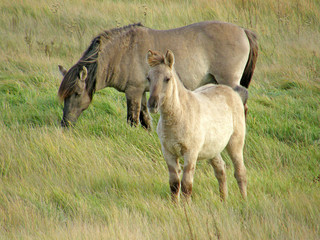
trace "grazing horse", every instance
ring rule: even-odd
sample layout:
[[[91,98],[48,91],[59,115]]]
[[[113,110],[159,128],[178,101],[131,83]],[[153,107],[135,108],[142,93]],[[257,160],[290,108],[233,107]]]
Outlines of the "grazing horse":
[[[127,121],[133,125],[138,125],[140,120],[143,127],[150,129],[151,122],[147,107],[146,93],[149,89],[149,85],[146,79],[147,73],[149,68],[145,61],[145,54],[150,48],[164,51],[168,48],[174,50],[177,61],[175,68],[187,89],[193,90],[208,83],[224,84],[233,87],[241,85],[247,89],[251,80],[257,59],[258,49],[256,35],[250,31],[229,23],[210,21],[197,23],[179,28],[166,30],[156,30],[145,27],[140,24],[136,24],[105,31],[93,39],[91,44],[77,63],[67,71],[61,65],[59,68],[63,76],[58,95],[64,104],[61,126],[67,126],[76,121],[82,112],[88,107],[92,100],[95,91],[108,87],[112,87],[125,94],[127,102]]]
[[[147,54],[147,61],[150,67],[147,79],[150,85],[150,97],[147,104],[150,112],[155,113],[160,109],[160,117],[157,128],[157,132],[161,143],[162,151],[168,167],[169,175],[169,182],[173,201],[178,201],[180,186],[184,196],[189,200],[191,196],[194,176],[197,160],[205,159],[209,159],[219,183],[220,196],[223,201],[227,196],[226,170],[224,162],[220,154],[226,147],[234,165],[234,175],[237,181],[243,198],[246,199],[247,194],[246,187],[247,183],[246,176],[246,169],[243,160],[243,150],[245,138],[245,117],[243,104],[247,97],[246,90],[242,89],[237,93],[238,87],[233,90],[230,86],[209,84],[201,87],[193,91],[188,90],[184,87],[173,67],[174,63],[174,55],[169,49],[165,56],[159,52],[149,50]],[[180,184],[180,175],[181,171],[179,161],[181,155],[184,159],[183,176]]]

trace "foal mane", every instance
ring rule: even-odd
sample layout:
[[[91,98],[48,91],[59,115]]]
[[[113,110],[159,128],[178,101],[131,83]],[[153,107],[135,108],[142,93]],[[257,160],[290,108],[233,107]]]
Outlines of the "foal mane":
[[[96,86],[96,78],[98,63],[99,52],[102,46],[101,46],[104,41],[101,39],[109,40],[118,35],[129,31],[133,28],[138,27],[143,27],[142,23],[131,24],[123,27],[118,28],[114,28],[110,30],[106,30],[93,39],[87,50],[83,54],[79,61],[73,66],[69,70],[64,77],[59,88],[58,93],[58,97],[63,100],[73,94],[75,91],[77,80],[80,76],[80,73],[84,65],[87,69],[88,73],[86,81],[86,89],[91,99],[92,99]]]
[[[153,55],[148,56],[147,60],[150,67],[154,67],[158,65],[163,64],[165,62],[165,58],[163,54],[161,52],[157,51],[153,51],[149,50],[152,54]]]

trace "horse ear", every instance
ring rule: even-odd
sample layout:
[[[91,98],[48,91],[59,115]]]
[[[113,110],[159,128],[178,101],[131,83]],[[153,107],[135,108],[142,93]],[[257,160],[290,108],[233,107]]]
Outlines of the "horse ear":
[[[173,67],[174,63],[174,55],[172,51],[171,50],[167,50],[165,57],[165,64],[169,66],[171,68]]]
[[[86,80],[87,78],[88,72],[87,74],[87,69],[84,65],[81,71],[80,69],[79,76],[80,74],[80,78],[81,79],[77,80],[77,86],[79,91],[81,92],[85,89],[86,85],[85,79]]]
[[[153,51],[149,49],[147,55],[147,56],[151,56],[155,54],[154,53]]]
[[[67,71],[63,66],[59,65],[58,65],[60,73],[61,73],[63,77],[66,75]]]
[[[148,64],[150,63],[150,58],[155,54],[149,49],[147,53],[146,59]]]
[[[80,80],[84,82],[85,82],[86,79],[88,74],[88,73],[87,69],[84,65],[83,68],[80,72]]]

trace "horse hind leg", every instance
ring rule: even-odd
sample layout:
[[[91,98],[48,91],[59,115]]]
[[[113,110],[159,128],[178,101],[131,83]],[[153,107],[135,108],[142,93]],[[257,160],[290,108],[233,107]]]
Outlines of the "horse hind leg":
[[[211,164],[214,170],[215,175],[218,181],[219,185],[220,199],[223,201],[225,201],[228,195],[227,187],[226,174],[226,168],[225,163],[222,158],[220,154],[214,158],[210,160],[210,164]]]
[[[227,150],[229,155],[230,156],[234,166],[234,175],[236,179],[243,199],[247,199],[247,187],[246,168],[243,159],[243,153],[244,139],[236,135],[237,136],[232,136],[227,146]]]

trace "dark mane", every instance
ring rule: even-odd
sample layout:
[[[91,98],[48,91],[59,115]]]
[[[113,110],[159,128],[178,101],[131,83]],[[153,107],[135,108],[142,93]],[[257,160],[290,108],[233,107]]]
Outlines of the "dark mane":
[[[139,22],[140,23],[136,23],[121,27],[117,28],[112,28],[114,29],[104,31],[104,33],[107,37],[108,38],[112,37],[112,36],[120,34],[129,30],[133,28],[139,27],[143,27],[143,25]]]
[[[69,70],[64,77],[58,91],[58,97],[62,100],[74,93],[77,79],[79,78],[80,72],[84,65],[88,71],[88,76],[86,82],[86,87],[89,94],[92,99],[95,88],[96,81],[97,61],[100,43],[101,34],[99,36],[93,39],[90,45],[78,62],[73,66]]]
[[[73,94],[75,91],[76,82],[79,77],[80,73],[84,66],[88,69],[88,76],[86,80],[86,89],[91,99],[92,99],[93,95],[95,91],[96,83],[96,76],[98,64],[97,59],[98,59],[101,41],[101,38],[109,39],[116,35],[126,32],[131,29],[136,27],[140,27],[144,26],[140,23],[134,23],[136,24],[131,24],[123,27],[111,29],[112,30],[107,30],[103,32],[93,39],[89,47],[84,53],[80,59],[75,65],[71,67],[64,77],[59,88],[58,93],[59,99],[63,100]]]

